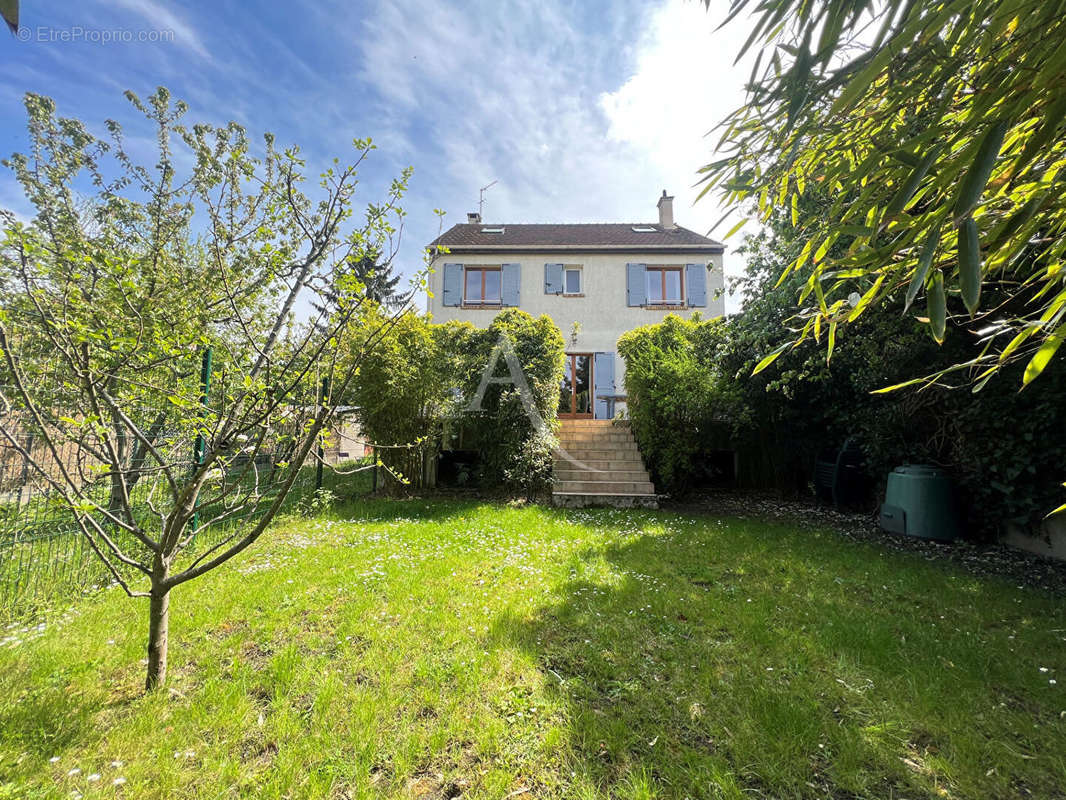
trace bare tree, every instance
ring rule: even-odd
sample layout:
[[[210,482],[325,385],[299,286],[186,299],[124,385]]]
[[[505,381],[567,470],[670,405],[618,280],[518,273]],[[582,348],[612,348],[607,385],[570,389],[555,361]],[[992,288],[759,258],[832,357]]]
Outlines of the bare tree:
[[[141,166],[128,152],[119,123],[108,121],[109,139],[94,137],[80,121],[57,117],[52,100],[27,94],[31,151],[7,159],[36,214],[28,223],[4,210],[0,253],[0,363],[4,388],[0,409],[31,426],[37,445],[29,451],[2,425],[0,441],[20,454],[70,514],[93,551],[129,596],[149,598],[147,689],[164,684],[167,662],[169,606],[172,590],[233,558],[256,541],[283,508],[301,467],[335,412],[319,393],[325,377],[339,394],[347,390],[365,356],[400,315],[367,314],[364,287],[345,266],[373,251],[392,259],[403,224],[400,206],[411,169],[391,184],[384,202],[369,205],[358,222],[353,207],[358,169],[374,146],[356,139],[354,162],[344,167],[336,158],[308,194],[299,150],[278,150],[268,134],[257,154],[241,126],[183,125],[186,107],[161,88],[145,102],[127,92],[127,98],[154,126],[159,157],[152,167]],[[214,361],[215,388],[206,404],[200,384],[200,354],[209,347]]]

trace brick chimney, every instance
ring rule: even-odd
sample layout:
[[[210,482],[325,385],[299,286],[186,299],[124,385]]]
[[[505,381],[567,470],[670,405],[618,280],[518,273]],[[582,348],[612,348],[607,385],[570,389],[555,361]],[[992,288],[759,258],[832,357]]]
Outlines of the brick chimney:
[[[478,212],[470,212],[467,214],[468,224],[481,224],[481,214]]]
[[[673,196],[668,196],[665,188],[662,195],[658,201],[659,221],[660,226],[665,230],[670,230],[675,228],[673,212]]]

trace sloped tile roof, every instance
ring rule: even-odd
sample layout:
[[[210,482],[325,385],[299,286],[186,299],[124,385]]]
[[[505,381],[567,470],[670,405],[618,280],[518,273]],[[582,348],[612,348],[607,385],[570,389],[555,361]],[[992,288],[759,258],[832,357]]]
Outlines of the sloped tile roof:
[[[655,223],[524,224],[492,223],[464,224],[455,225],[432,242],[428,247],[445,246],[455,251],[542,250],[564,250],[597,249],[638,251],[645,249],[656,250],[667,249],[719,253],[725,249],[722,244],[682,227],[666,229]],[[503,229],[503,233],[486,233],[485,229]],[[633,228],[652,228],[650,232],[638,232]]]

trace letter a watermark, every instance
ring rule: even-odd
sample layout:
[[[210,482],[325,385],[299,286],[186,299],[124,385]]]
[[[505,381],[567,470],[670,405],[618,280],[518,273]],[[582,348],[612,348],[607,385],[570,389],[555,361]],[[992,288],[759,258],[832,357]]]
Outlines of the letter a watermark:
[[[537,408],[531,389],[510,340],[502,334],[491,353],[477,390],[466,411],[476,412],[481,411],[485,393],[490,384],[512,384],[517,390],[525,412],[539,435],[546,436],[554,436]],[[580,469],[591,472],[605,472],[605,470],[593,468],[572,456],[561,446],[556,445],[556,452],[563,458]],[[495,376],[495,370],[502,354],[508,369],[509,376]]]

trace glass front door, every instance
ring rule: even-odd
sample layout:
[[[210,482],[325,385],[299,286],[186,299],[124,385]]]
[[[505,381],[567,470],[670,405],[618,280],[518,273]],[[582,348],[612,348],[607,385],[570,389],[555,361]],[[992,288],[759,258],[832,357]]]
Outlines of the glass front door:
[[[564,375],[560,385],[559,415],[565,417],[592,417],[594,401],[592,367],[593,359],[592,354],[567,354],[564,370]]]

